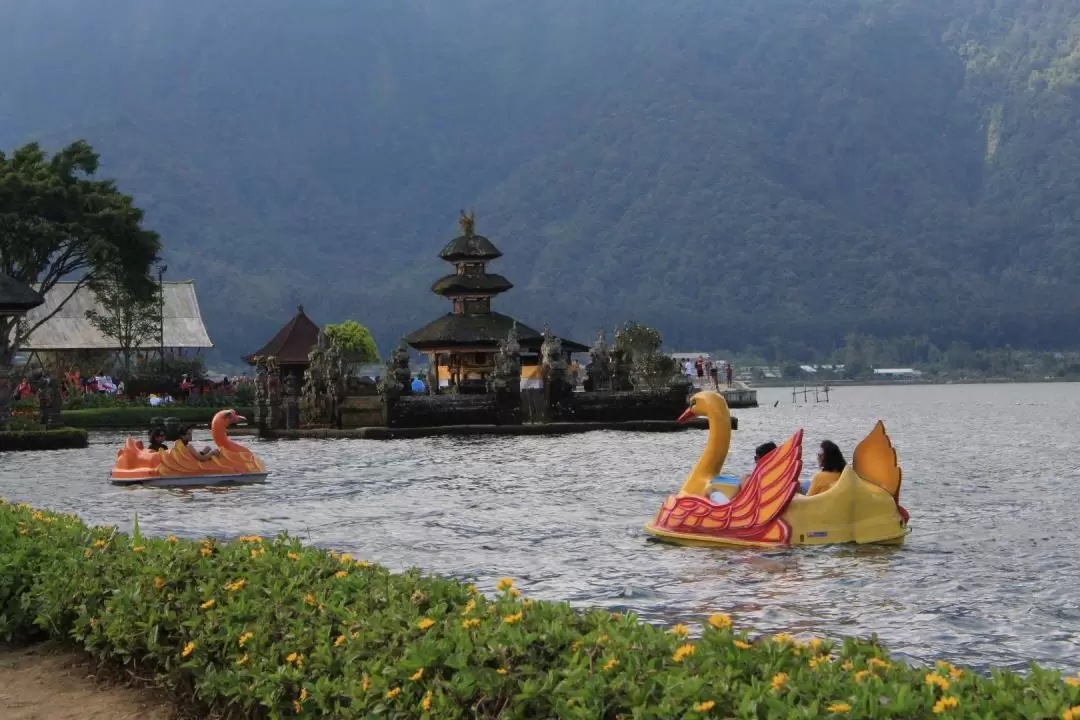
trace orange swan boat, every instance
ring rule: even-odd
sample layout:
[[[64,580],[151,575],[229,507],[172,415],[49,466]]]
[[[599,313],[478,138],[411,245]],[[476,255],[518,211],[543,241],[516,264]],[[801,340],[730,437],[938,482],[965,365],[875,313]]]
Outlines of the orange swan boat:
[[[707,448],[678,493],[668,497],[652,521],[645,526],[646,531],[661,540],[686,545],[760,547],[849,543],[897,543],[908,534],[908,513],[899,503],[901,472],[894,449],[881,421],[855,449],[851,461],[831,489],[810,497],[799,493],[799,479],[802,469],[802,429],[762,459],[742,486],[725,484],[720,474],[730,446],[730,414],[724,397],[707,390],[694,395],[680,423],[700,415],[708,418],[710,427]],[[710,499],[715,491],[722,492],[730,501],[718,504]]]
[[[215,486],[263,483],[268,473],[262,461],[249,449],[229,439],[227,430],[230,425],[247,419],[230,409],[217,412],[211,423],[211,435],[220,453],[206,460],[200,460],[182,440],[176,441],[171,449],[155,451],[145,449],[142,442],[129,437],[124,446],[117,453],[116,462],[111,472],[111,483],[118,485],[144,485],[166,487]]]

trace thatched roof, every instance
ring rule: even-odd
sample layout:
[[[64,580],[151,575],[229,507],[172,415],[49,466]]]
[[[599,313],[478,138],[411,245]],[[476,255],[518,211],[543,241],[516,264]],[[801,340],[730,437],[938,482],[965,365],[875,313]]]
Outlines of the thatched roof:
[[[439,254],[440,258],[449,262],[466,261],[490,261],[502,256],[501,252],[485,237],[477,235],[462,235],[450,241]]]
[[[32,334],[21,349],[30,351],[93,350],[119,350],[115,339],[106,337],[86,319],[86,311],[93,309],[104,311],[93,292],[84,285],[48,320]],[[162,286],[164,301],[163,314],[164,348],[200,349],[213,347],[202,319],[193,281],[165,281]],[[71,293],[76,282],[59,282],[45,294],[44,303],[27,314],[27,321],[33,324],[52,313]],[[151,347],[158,347],[158,342],[154,341]]]
[[[486,274],[475,276],[454,274],[443,277],[433,284],[432,291],[445,297],[451,297],[457,295],[489,294],[493,295],[507,291],[513,287],[512,283],[503,276],[496,274]]]
[[[38,292],[24,284],[0,272],[0,315],[20,315],[44,303],[44,299]]]
[[[262,348],[244,359],[252,365],[258,356],[274,356],[278,364],[309,365],[309,352],[318,342],[320,327],[306,315],[301,304],[292,319]]]
[[[472,348],[492,348],[505,339],[516,322],[519,343],[523,349],[534,352],[538,351],[543,342],[543,335],[534,329],[517,321],[513,318],[496,312],[481,314],[447,314],[406,336],[406,342],[416,350],[451,348],[455,347]],[[572,352],[586,352],[588,347],[563,338],[562,343],[563,349]]]

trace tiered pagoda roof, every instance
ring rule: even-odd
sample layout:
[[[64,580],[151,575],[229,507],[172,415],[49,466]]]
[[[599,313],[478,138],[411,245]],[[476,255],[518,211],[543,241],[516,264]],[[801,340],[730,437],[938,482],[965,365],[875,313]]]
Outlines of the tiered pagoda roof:
[[[406,342],[417,350],[438,350],[456,348],[492,348],[505,339],[516,324],[520,346],[524,349],[537,352],[544,339],[542,333],[507,316],[490,310],[490,298],[511,289],[512,283],[501,275],[486,272],[486,263],[503,255],[490,240],[474,233],[475,214],[466,215],[462,212],[460,223],[462,234],[449,242],[439,254],[440,258],[455,265],[455,273],[442,277],[433,284],[432,291],[454,301],[454,311],[405,336]],[[563,339],[563,348],[573,352],[583,352],[589,350],[586,346]]]
[[[0,315],[22,315],[44,303],[44,297],[32,288],[0,272]]]

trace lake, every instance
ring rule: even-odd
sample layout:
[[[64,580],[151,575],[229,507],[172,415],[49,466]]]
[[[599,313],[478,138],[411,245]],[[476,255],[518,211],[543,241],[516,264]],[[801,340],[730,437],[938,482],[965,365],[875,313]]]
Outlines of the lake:
[[[738,624],[760,630],[839,636],[876,634],[898,655],[923,660],[942,658],[984,669],[992,665],[1022,669],[1029,661],[1073,671],[1080,667],[1080,596],[1073,585],[1080,572],[1075,491],[1080,473],[1080,384],[844,387],[831,392],[831,403],[792,403],[790,389],[761,390],[759,409],[740,410],[727,471],[748,472],[756,445],[769,439],[780,443],[800,427],[805,429],[804,460],[811,466],[821,439],[835,440],[847,456],[880,417],[885,421],[905,474],[900,500],[910,512],[912,533],[902,547],[854,546],[773,550],[692,549],[648,542],[642,529],[667,495],[677,489],[704,447],[704,431],[665,434],[604,432],[552,437],[441,438],[391,441],[340,440],[263,442],[246,437],[273,472],[266,486],[191,492],[111,487],[106,480],[121,434],[94,434],[89,450],[0,455],[0,496],[129,530],[136,511],[144,533],[188,536],[290,533],[395,568],[409,567],[474,580],[487,591],[499,576],[512,576],[529,596],[637,612],[650,621],[697,622],[710,611],[731,612]]]

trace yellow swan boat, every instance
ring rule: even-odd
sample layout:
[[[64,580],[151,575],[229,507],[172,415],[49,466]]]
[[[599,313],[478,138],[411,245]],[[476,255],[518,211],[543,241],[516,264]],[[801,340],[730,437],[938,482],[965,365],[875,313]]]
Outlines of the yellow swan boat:
[[[678,493],[668,497],[652,521],[645,525],[646,532],[662,540],[687,545],[760,547],[849,543],[900,543],[908,532],[908,513],[899,503],[901,475],[895,451],[881,421],[855,449],[852,460],[829,490],[811,497],[799,494],[799,479],[802,469],[802,429],[762,459],[742,486],[713,484],[720,474],[729,451],[731,436],[730,414],[725,398],[713,391],[695,393],[680,422],[703,416],[709,419],[709,434],[705,450]],[[728,503],[716,504],[708,498],[717,489],[730,499]]]

